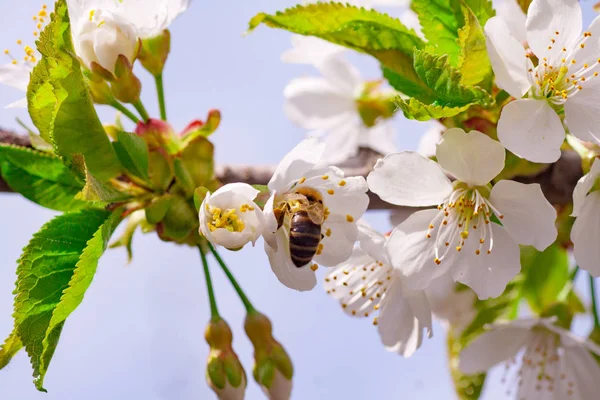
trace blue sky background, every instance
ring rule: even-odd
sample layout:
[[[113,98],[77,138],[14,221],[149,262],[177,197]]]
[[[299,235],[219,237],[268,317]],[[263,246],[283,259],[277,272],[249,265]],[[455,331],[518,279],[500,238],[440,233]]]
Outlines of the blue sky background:
[[[124,249],[109,250],[101,260],[96,277],[83,302],[68,320],[45,382],[48,394],[37,393],[33,387],[29,362],[23,351],[0,374],[0,400],[68,399],[107,400],[145,399],[191,400],[215,398],[205,382],[204,373],[208,349],[202,333],[210,316],[198,251],[160,241],[153,235],[137,235],[134,240],[134,261],[128,266]],[[258,12],[280,10],[295,3],[289,0],[219,1],[193,0],[190,10],[172,25],[172,50],[165,77],[169,121],[179,130],[194,118],[204,118],[209,108],[222,110],[224,122],[214,136],[217,163],[274,164],[303,137],[304,132],[288,121],[282,111],[283,88],[292,78],[305,74],[318,75],[312,67],[282,64],[278,56],[290,46],[290,34],[261,27],[249,36],[242,36],[248,20]],[[299,293],[283,287],[272,274],[260,241],[257,246],[224,256],[254,304],[274,321],[275,336],[286,347],[295,364],[293,399],[453,399],[454,393],[446,365],[444,332],[439,324],[435,324],[435,335],[410,360],[385,352],[370,321],[347,318],[319,286],[309,293]],[[0,336],[8,335],[12,328],[12,296],[17,258],[31,236],[54,214],[13,194],[0,196],[0,219],[2,226],[0,246]],[[250,376],[246,398],[250,400],[265,398],[251,377],[252,347],[242,330],[244,309],[216,264],[212,266],[220,310],[234,331],[234,347]],[[37,0],[13,1],[1,0],[0,45],[17,52],[16,39],[32,43],[33,16],[43,2]],[[427,126],[397,117],[399,148],[414,149]],[[144,102],[153,115],[158,114],[152,80],[141,70]],[[365,56],[351,55],[367,79],[381,77],[376,63]],[[18,129],[15,117],[27,118],[25,111],[0,109],[0,127]],[[366,219],[382,232],[390,229],[386,212],[369,212]],[[484,400],[504,398],[497,373],[492,375]],[[17,91],[0,85],[0,104],[7,104],[23,96]],[[103,108],[100,115],[105,123],[113,119],[113,111]],[[592,1],[586,1],[586,24],[593,18]],[[578,321],[578,328],[585,333],[590,321]],[[390,14],[401,15],[401,9],[389,9]]]

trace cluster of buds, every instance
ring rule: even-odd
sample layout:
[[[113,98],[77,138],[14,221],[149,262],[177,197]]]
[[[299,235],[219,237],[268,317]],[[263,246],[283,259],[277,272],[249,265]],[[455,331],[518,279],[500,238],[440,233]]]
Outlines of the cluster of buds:
[[[254,378],[266,395],[271,400],[289,400],[292,388],[293,367],[290,358],[282,346],[272,335],[272,326],[270,320],[263,314],[253,311],[248,314],[245,323],[245,330],[254,347],[255,364],[253,370]],[[209,324],[205,332],[205,338],[210,347],[210,351],[207,363],[206,377],[208,384],[217,395],[220,400],[236,400],[244,398],[247,382],[246,375],[237,355],[232,348],[232,332],[227,323],[219,317],[214,317]]]
[[[246,374],[239,360],[232,347],[232,334],[231,330],[226,322],[219,318],[215,318],[208,325],[205,332],[205,338],[210,347],[210,351],[207,363],[206,379],[208,384],[221,400],[240,400],[244,398],[245,391],[247,384]]]
[[[292,388],[293,366],[291,361],[287,353],[283,347],[272,335],[272,325],[270,320],[264,315],[258,312],[248,313],[245,323],[245,330],[254,347],[254,352],[255,364],[253,370],[253,374],[256,381],[261,387],[270,400],[286,400],[290,398]]]
[[[147,142],[149,153],[149,180],[156,195],[146,209],[146,220],[156,226],[156,230],[162,240],[194,244],[198,242],[198,224],[197,211],[193,199],[195,190],[200,187],[215,190],[219,183],[214,179],[213,162],[214,145],[206,138],[218,127],[220,120],[220,113],[214,110],[209,113],[206,124],[195,120],[181,134],[177,134],[167,122],[154,119],[138,123],[135,133]]]

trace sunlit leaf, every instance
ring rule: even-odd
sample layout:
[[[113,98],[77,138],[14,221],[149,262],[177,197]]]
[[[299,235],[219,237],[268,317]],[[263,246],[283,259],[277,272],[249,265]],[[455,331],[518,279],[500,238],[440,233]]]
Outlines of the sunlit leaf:
[[[86,209],[76,212],[63,214],[53,219],[34,235],[18,261],[17,275],[18,275],[14,308],[15,328],[31,360],[34,372],[35,383],[38,390],[44,391],[43,381],[57,344],[66,319],[80,303],[95,274],[98,261],[106,247],[109,239],[121,219],[120,209],[113,213],[97,209]]]
[[[98,117],[85,83],[80,64],[75,54],[72,42],[66,0],[58,0],[50,22],[41,34],[37,44],[38,51],[43,55],[37,63],[32,72],[27,94],[29,112],[32,120],[38,129],[43,139],[54,146],[55,152],[75,168],[81,166],[73,160],[77,156],[83,156],[88,169],[99,179],[104,180],[117,176],[121,170],[120,164]]]

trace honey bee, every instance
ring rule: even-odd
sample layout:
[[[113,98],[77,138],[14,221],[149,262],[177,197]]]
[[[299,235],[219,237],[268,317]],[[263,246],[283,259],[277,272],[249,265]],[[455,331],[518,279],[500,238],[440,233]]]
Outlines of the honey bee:
[[[304,266],[310,262],[318,251],[319,244],[323,236],[321,233],[321,226],[325,220],[325,210],[320,192],[305,187],[299,189],[294,193],[286,193],[276,207],[274,207],[274,211],[278,224],[278,229],[283,226],[287,229],[289,226],[289,251],[291,259],[295,266],[299,268]]]

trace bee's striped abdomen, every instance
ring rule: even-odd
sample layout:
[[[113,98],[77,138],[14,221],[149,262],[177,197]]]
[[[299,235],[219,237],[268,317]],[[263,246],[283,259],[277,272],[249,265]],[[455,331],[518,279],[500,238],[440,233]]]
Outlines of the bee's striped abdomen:
[[[306,211],[297,211],[292,217],[290,227],[290,253],[292,261],[297,267],[301,267],[309,263],[316,253],[321,237],[321,226],[312,222]]]

